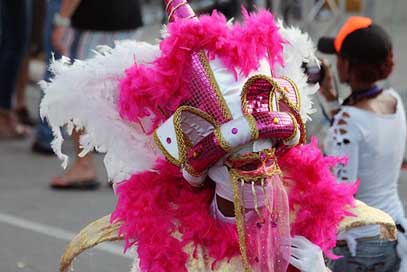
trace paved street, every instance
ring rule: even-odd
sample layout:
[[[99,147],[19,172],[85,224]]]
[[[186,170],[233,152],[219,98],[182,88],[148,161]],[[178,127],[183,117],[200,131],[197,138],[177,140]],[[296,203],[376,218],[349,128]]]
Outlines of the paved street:
[[[48,183],[53,176],[62,173],[60,162],[54,157],[45,157],[32,154],[30,150],[32,139],[28,139],[24,141],[0,141],[0,272],[48,272],[57,270],[59,259],[69,240],[86,224],[112,211],[115,204],[115,198],[111,189],[107,185],[106,176],[103,166],[101,155],[96,155],[97,159],[98,176],[103,185],[97,192],[60,192],[49,189]],[[123,272],[128,271],[134,254],[123,255],[121,245],[111,243],[85,253],[75,261],[72,271],[91,272]],[[392,85],[401,90],[405,98],[407,89],[407,79],[405,75],[407,68],[407,20],[403,19],[393,29],[392,33],[395,37],[395,45],[397,68],[391,80]],[[39,101],[40,91],[36,86],[30,86],[28,92],[30,109],[34,116]],[[159,25],[149,25],[143,31],[143,36],[145,40],[153,41],[158,33]],[[407,172],[403,172],[400,181],[400,191],[403,201],[407,201]],[[68,154],[71,149],[71,143],[67,142],[65,147]],[[389,17],[382,20],[389,22]]]
[[[52,177],[63,172],[59,160],[55,157],[46,157],[30,153],[32,138],[24,141],[0,141],[0,272],[46,272],[57,271],[59,260],[67,244],[81,228],[94,220],[110,213],[114,209],[115,199],[112,190],[107,184],[107,180],[102,160],[103,155],[96,155],[97,161],[98,176],[103,185],[97,192],[62,192],[49,189],[48,183]],[[123,257],[121,244],[117,243],[90,250],[75,260],[72,271],[95,272],[129,271],[134,253]],[[40,96],[40,89],[35,86],[30,86],[27,91],[30,110],[36,117]],[[142,39],[153,43],[158,34],[160,25],[151,25],[142,29]],[[66,141],[66,152],[72,155],[72,143]]]

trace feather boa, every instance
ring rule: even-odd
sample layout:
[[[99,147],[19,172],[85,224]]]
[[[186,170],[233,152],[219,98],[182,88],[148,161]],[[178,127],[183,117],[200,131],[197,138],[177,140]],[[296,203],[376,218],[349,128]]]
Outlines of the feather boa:
[[[201,245],[208,250],[209,255],[213,257],[218,261],[228,259],[240,253],[236,230],[234,226],[215,221],[208,210],[214,193],[213,188],[207,188],[196,193],[185,180],[177,167],[161,159],[157,164],[155,172],[147,172],[132,176],[129,180],[119,184],[116,189],[118,200],[116,208],[112,215],[111,221],[122,221],[123,223],[119,231],[126,239],[126,249],[137,243],[137,249],[139,257],[141,271],[173,271],[174,267],[180,268],[176,271],[187,271],[185,266],[188,256],[183,250],[184,246],[191,242],[195,245]],[[177,236],[182,237],[177,240]]]
[[[70,59],[64,57],[60,60],[51,62],[50,70],[55,77],[49,82],[39,82],[45,94],[40,107],[41,116],[47,120],[53,131],[55,139],[52,144],[54,151],[63,162],[63,167],[67,166],[68,160],[67,156],[63,154],[61,149],[63,138],[59,127],[66,126],[70,133],[75,126],[77,130],[85,127],[85,133],[81,138],[81,144],[83,148],[82,156],[93,149],[106,153],[104,160],[109,178],[114,181],[120,181],[127,178],[133,173],[145,171],[152,168],[156,160],[159,156],[159,152],[154,146],[152,137],[145,134],[144,128],[148,129],[150,121],[145,118],[138,123],[131,123],[121,118],[118,112],[118,88],[119,80],[123,78],[125,69],[136,63],[148,63],[155,59],[160,53],[159,48],[143,42],[127,41],[116,42],[114,49],[104,46],[99,47],[94,57],[85,61],[77,60],[72,64]],[[139,125],[143,122],[143,127]]]
[[[236,68],[240,68],[241,73],[247,76],[251,71],[257,69],[261,59],[267,58],[271,68],[277,63],[283,63],[282,54],[283,40],[279,33],[278,28],[271,13],[267,11],[260,11],[255,14],[249,14],[243,9],[244,23],[232,25],[228,24],[225,17],[215,11],[210,15],[201,16],[198,20],[181,20],[168,24],[166,37],[160,44],[161,56],[154,61],[154,65],[148,67],[144,65],[137,64],[126,70],[126,77],[120,82],[120,115],[129,120],[134,121],[147,116],[154,115],[156,126],[167,118],[189,95],[186,85],[185,69],[190,68],[191,53],[206,49],[211,60],[218,56],[228,69],[236,74]]]
[[[227,260],[236,255],[240,254],[236,230],[234,226],[216,222],[209,213],[209,207],[213,194],[213,190],[208,188],[198,192],[193,191],[182,177],[178,168],[165,161],[159,161],[155,172],[147,172],[132,176],[128,181],[118,185],[117,191],[118,200],[116,208],[112,216],[112,221],[119,221],[123,223],[119,231],[126,238],[126,248],[137,243],[141,271],[173,271],[173,267],[178,267],[180,271],[186,271],[186,262],[188,257],[182,247],[191,242],[196,246],[200,245],[207,249],[208,255],[215,260],[214,267],[217,261]],[[290,199],[291,210],[296,212],[295,221],[292,225],[292,234],[303,235],[322,248],[329,255],[329,250],[335,246],[337,227],[344,216],[349,215],[345,208],[353,203],[353,195],[356,191],[358,185],[337,184],[334,177],[329,169],[342,160],[332,157],[323,157],[317,146],[315,139],[311,144],[295,147],[279,160],[288,182],[293,185],[289,195]]]
[[[332,168],[339,163],[346,163],[346,158],[339,158],[331,156],[324,157],[318,147],[317,140],[313,137],[310,144],[296,147],[292,149],[279,159],[279,164],[284,174],[284,180],[293,186],[290,187],[289,198],[290,210],[296,213],[296,217],[294,222],[291,226],[291,235],[302,235],[306,237],[311,241],[321,247],[325,254],[332,258],[336,258],[329,250],[336,246],[336,241],[337,227],[344,216],[349,216],[353,215],[345,210],[346,206],[353,205],[354,197],[358,187],[358,183],[348,184],[336,182],[336,178],[332,173]]]

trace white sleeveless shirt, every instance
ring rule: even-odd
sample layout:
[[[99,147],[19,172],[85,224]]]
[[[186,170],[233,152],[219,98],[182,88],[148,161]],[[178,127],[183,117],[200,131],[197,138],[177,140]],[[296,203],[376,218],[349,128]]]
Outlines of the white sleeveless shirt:
[[[334,119],[333,125],[328,132],[325,143],[325,150],[328,155],[343,156],[348,156],[348,165],[338,165],[335,170],[339,182],[354,182],[360,179],[360,185],[356,198],[373,207],[377,208],[386,212],[397,222],[404,216],[404,210],[398,194],[398,182],[405,148],[406,128],[406,123],[405,114],[402,102],[399,96],[392,88],[384,91],[397,99],[397,107],[395,113],[391,114],[382,115],[350,106],[342,106],[340,111],[336,115]]]

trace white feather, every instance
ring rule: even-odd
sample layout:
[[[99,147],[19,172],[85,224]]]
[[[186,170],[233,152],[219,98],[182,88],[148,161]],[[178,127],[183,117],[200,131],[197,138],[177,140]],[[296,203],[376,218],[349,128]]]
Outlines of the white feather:
[[[310,115],[315,112],[311,99],[311,96],[316,93],[319,87],[318,84],[312,85],[307,83],[307,77],[304,73],[303,69],[301,66],[303,62],[320,63],[315,55],[316,50],[314,45],[308,34],[304,33],[299,29],[294,27],[284,27],[281,20],[279,21],[280,33],[287,42],[284,46],[283,55],[285,65],[283,66],[277,65],[275,71],[277,76],[287,76],[295,82],[300,92],[301,98],[301,115],[304,122],[311,120]]]
[[[121,41],[116,43],[113,49],[106,46],[98,47],[93,58],[85,61],[76,60],[71,66],[69,58],[64,58],[51,64],[50,70],[55,76],[52,82],[40,82],[45,94],[40,107],[41,116],[46,119],[52,128],[55,138],[52,144],[54,151],[63,162],[62,166],[67,167],[68,157],[62,153],[61,148],[63,141],[60,127],[67,126],[69,134],[75,126],[77,130],[84,128],[85,134],[81,136],[82,156],[94,149],[105,153],[104,161],[109,179],[119,181],[128,178],[131,174],[151,169],[159,154],[151,137],[146,135],[141,125],[124,121],[119,115],[117,102],[119,93],[119,80],[125,75],[125,70],[135,63],[139,64],[143,63],[147,65],[160,55],[159,47],[150,44],[132,41]]]

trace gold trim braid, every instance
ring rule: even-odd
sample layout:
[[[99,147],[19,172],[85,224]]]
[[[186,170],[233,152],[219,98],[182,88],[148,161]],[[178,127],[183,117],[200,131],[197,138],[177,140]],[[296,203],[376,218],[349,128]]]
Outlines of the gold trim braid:
[[[223,136],[221,132],[221,131],[220,127],[216,127],[214,131],[214,135],[216,138],[221,148],[226,152],[230,152],[232,149],[232,147],[226,140]]]
[[[294,90],[296,97],[297,101],[297,105],[296,106],[297,110],[300,110],[301,108],[301,98],[299,92],[298,87],[293,80],[285,76],[283,77],[282,78],[286,80],[290,83]]]
[[[157,129],[153,134],[154,141],[161,152],[163,153],[167,160],[174,164],[174,165],[179,166],[180,166],[181,162],[172,156],[163,145],[161,141],[158,136],[157,131]]]
[[[298,132],[298,125],[297,121],[295,117],[292,113],[288,113],[291,119],[292,119],[293,127],[294,125],[294,130],[293,134],[286,139],[284,141],[285,144],[290,142],[291,140],[295,138]]]
[[[281,94],[280,92],[281,98],[278,100],[283,100],[292,111],[291,113],[295,118],[297,121],[298,126],[299,124],[300,136],[300,143],[305,143],[306,141],[306,128],[303,121],[301,116],[299,112],[288,98],[282,91]]]
[[[186,153],[187,145],[190,146],[191,144],[190,139],[185,137],[187,136],[183,132],[181,125],[182,117],[182,112],[189,112],[196,115],[200,117],[209,123],[214,127],[216,127],[217,123],[215,119],[211,116],[205,112],[201,111],[201,110],[191,106],[184,105],[178,108],[174,114],[173,123],[174,129],[176,134],[176,138],[178,150],[179,159],[178,160],[169,153],[162,143],[157,133],[158,129],[156,129],[153,135],[156,144],[162,153],[163,153],[167,160],[176,165],[179,166],[185,162]]]
[[[255,118],[251,115],[249,114],[244,116],[249,125],[250,129],[251,136],[251,140],[254,141],[258,139],[259,137],[259,133],[256,122]]]
[[[247,255],[246,241],[245,236],[245,229],[244,215],[240,201],[239,184],[239,179],[238,177],[234,171],[230,171],[231,177],[231,182],[234,198],[234,208],[235,212],[236,224],[239,240],[239,245],[242,257],[242,261],[244,270],[245,272],[249,272],[251,271]]]
[[[210,83],[215,92],[216,95],[221,108],[222,113],[226,121],[230,121],[233,118],[229,108],[221,92],[213,72],[210,66],[209,61],[204,51],[200,51],[198,54],[200,60],[206,72],[206,73],[209,77]]]

